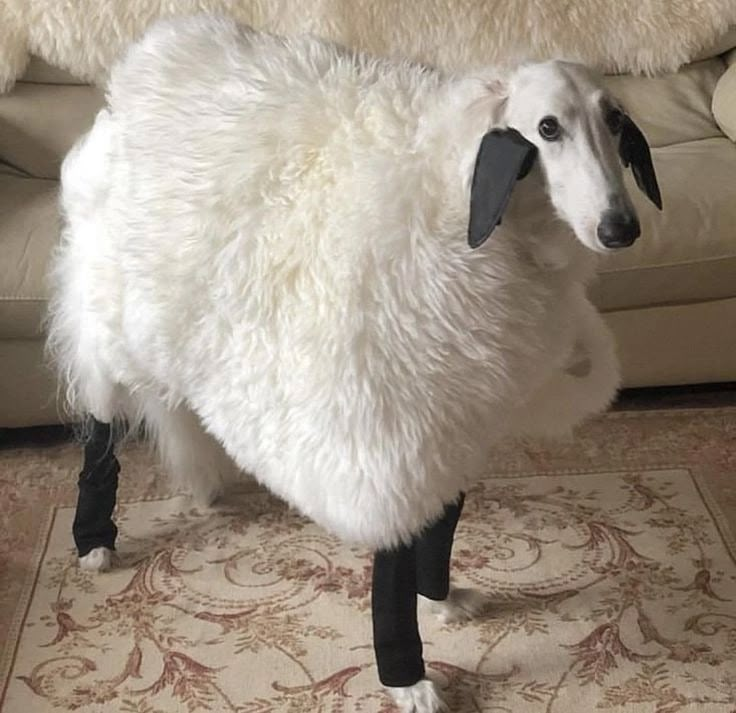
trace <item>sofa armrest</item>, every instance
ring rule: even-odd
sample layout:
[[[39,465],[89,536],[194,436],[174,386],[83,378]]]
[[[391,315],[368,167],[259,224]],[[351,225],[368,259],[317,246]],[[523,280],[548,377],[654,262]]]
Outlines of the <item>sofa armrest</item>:
[[[715,88],[712,100],[712,112],[716,122],[725,135],[729,137],[732,141],[736,142],[736,62],[733,62],[726,71],[720,78]]]

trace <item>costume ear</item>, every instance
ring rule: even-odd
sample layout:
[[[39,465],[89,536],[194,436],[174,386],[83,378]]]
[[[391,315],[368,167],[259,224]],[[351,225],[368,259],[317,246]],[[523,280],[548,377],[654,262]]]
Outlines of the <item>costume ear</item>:
[[[663,205],[656,175],[652,161],[649,146],[643,133],[629,116],[624,115],[622,125],[619,147],[619,155],[625,167],[630,165],[637,185],[648,198],[661,210]]]
[[[499,223],[510,197],[516,181],[526,176],[533,166],[537,151],[535,146],[514,129],[495,129],[484,135],[477,155],[471,188],[470,215],[468,234],[468,242],[471,248],[476,248],[484,243]]]

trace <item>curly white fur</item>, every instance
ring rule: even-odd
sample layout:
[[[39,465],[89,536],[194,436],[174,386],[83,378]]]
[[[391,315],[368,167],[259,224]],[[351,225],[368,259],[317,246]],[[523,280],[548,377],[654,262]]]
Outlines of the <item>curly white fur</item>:
[[[539,146],[541,166],[518,185],[502,224],[483,248],[472,252],[466,244],[470,177],[480,138],[491,124],[515,120],[519,127],[548,106],[533,106],[542,86],[550,102],[584,108],[583,95],[600,96],[596,80],[580,68],[556,64],[526,67],[505,83],[489,74],[452,78],[411,64],[377,60],[309,38],[283,39],[236,26],[229,20],[201,17],[158,24],[112,71],[107,107],[63,163],[62,203],[67,223],[55,262],[49,345],[66,380],[71,406],[107,422],[120,416],[148,421],[173,472],[206,498],[215,495],[227,469],[221,446],[236,463],[321,525],[345,539],[381,549],[409,539],[482,473],[493,440],[512,433],[557,432],[608,406],[619,381],[610,336],[584,294],[595,256],[587,247],[607,191],[623,190],[613,140],[598,137],[601,155],[573,168],[581,175],[577,193],[547,178],[560,161],[553,147]],[[564,371],[579,364],[581,352],[590,365],[583,376]],[[580,221],[575,236],[556,213]],[[568,97],[559,87],[567,83],[577,91]]]

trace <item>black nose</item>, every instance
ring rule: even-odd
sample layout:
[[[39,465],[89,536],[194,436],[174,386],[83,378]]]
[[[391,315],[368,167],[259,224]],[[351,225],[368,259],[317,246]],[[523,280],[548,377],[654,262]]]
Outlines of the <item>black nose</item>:
[[[597,228],[597,235],[602,245],[608,248],[621,248],[630,246],[640,235],[640,225],[637,218],[633,212],[610,209],[604,212]]]

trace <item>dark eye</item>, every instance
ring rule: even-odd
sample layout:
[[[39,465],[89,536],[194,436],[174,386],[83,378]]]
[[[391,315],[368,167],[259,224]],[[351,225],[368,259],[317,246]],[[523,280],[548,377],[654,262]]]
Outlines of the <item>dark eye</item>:
[[[624,120],[624,114],[619,109],[611,108],[607,111],[605,119],[610,131],[615,135],[620,133],[622,129]]]
[[[546,116],[540,121],[538,129],[541,137],[547,141],[555,141],[559,139],[561,134],[561,129],[558,120],[553,116]]]

